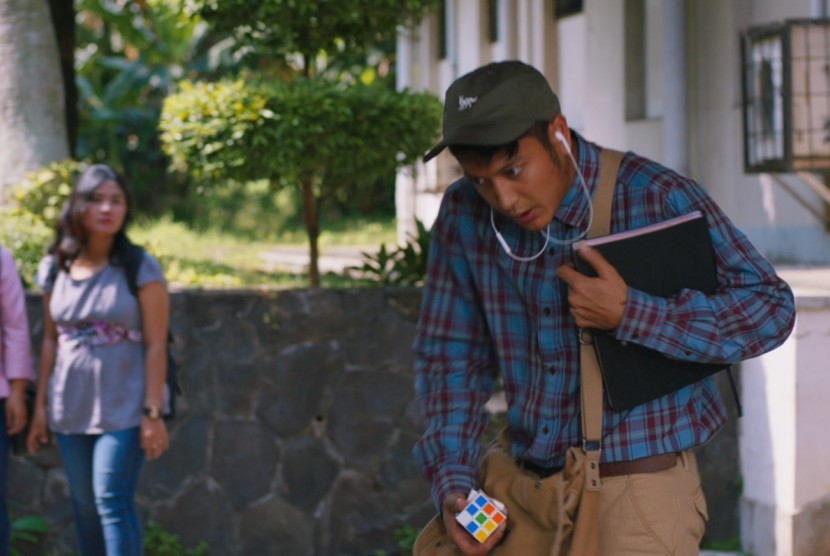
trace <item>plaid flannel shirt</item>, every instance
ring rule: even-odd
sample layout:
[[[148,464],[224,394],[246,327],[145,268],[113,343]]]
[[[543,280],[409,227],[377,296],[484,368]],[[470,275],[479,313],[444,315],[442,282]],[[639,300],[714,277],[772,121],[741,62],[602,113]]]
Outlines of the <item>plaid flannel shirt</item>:
[[[580,359],[577,328],[568,310],[566,285],[556,275],[557,267],[572,261],[572,247],[551,243],[546,253],[532,262],[516,262],[504,254],[489,223],[489,208],[469,180],[462,178],[447,189],[433,230],[429,265],[416,340],[416,393],[428,427],[413,452],[430,484],[436,506],[451,492],[467,493],[474,486],[483,433],[488,421],[484,408],[500,374],[508,404],[508,423],[514,456],[545,466],[562,465],[566,448],[580,444]],[[672,358],[691,361],[733,363],[771,351],[786,339],[795,321],[793,292],[698,184],[654,162],[629,152],[621,162],[612,209],[611,232],[637,228],[696,210],[706,215],[716,255],[719,290],[713,296],[686,289],[670,298],[657,298],[630,288],[624,315],[614,337],[652,348]],[[725,421],[725,411],[712,377],[627,411],[614,412],[606,405],[603,417],[602,461],[624,461],[698,446],[712,437]],[[587,202],[576,178],[550,225],[551,238],[574,239],[586,228]],[[518,256],[534,255],[545,242],[539,233],[524,230],[507,218],[497,217],[497,225]],[[578,147],[578,161],[592,196],[599,182],[599,147],[574,134]]]

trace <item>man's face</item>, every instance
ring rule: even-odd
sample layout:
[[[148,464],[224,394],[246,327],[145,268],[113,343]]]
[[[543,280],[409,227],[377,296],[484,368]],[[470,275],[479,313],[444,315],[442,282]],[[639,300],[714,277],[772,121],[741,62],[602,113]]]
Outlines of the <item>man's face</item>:
[[[519,148],[516,155],[509,159],[505,153],[496,154],[488,163],[465,157],[458,159],[464,173],[473,182],[478,192],[495,210],[512,219],[523,228],[533,231],[542,230],[551,222],[572,183],[574,172],[554,147],[549,148],[532,136],[526,136],[519,140]]]

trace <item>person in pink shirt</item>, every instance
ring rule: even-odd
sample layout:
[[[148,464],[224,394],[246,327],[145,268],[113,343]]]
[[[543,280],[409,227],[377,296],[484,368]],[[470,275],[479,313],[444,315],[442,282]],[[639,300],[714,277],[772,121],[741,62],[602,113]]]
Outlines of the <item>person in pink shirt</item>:
[[[9,555],[11,541],[10,522],[6,506],[6,480],[10,437],[24,430],[29,418],[24,399],[27,384],[35,380],[32,358],[29,327],[23,286],[15,263],[11,253],[0,245],[0,340],[0,413],[0,556]]]

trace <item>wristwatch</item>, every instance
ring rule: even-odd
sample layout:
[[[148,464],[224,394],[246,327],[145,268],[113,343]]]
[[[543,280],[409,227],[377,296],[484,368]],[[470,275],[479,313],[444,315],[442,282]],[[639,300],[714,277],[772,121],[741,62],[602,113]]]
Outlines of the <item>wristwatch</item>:
[[[161,408],[154,406],[145,406],[143,409],[143,414],[151,419],[159,419],[162,417]]]

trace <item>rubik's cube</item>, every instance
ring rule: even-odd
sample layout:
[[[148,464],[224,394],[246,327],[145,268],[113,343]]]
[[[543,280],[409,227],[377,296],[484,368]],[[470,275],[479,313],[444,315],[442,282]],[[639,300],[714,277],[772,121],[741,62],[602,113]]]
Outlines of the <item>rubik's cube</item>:
[[[464,510],[456,515],[456,521],[481,543],[485,542],[501,523],[507,519],[504,510],[504,505],[500,502],[489,497],[478,489],[473,489],[468,496],[468,503]]]

